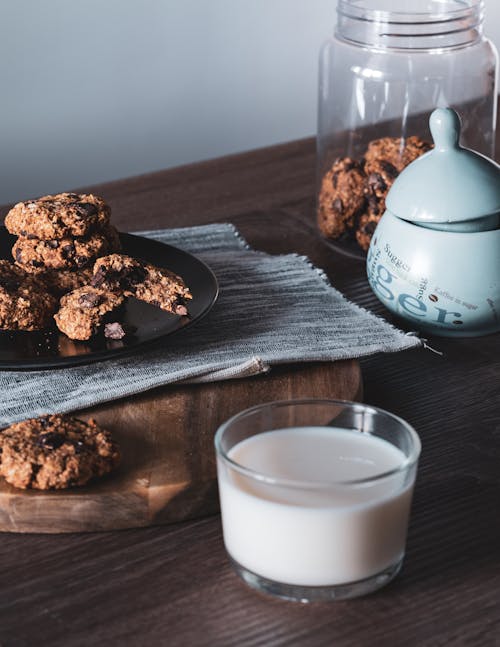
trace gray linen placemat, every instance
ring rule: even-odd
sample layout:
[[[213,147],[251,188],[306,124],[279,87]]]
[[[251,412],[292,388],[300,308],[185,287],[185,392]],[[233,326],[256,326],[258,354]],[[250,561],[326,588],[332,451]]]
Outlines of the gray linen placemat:
[[[0,424],[5,425],[24,418],[48,413],[72,411],[179,381],[197,382],[221,380],[266,372],[272,365],[291,362],[328,361],[365,356],[380,352],[394,352],[419,346],[423,343],[416,337],[406,335],[381,319],[348,301],[330,285],[324,273],[309,262],[307,258],[293,254],[275,256],[251,250],[231,224],[216,224],[206,226],[147,232],[142,235],[174,245],[196,255],[210,265],[220,283],[220,296],[212,311],[201,321],[186,331],[168,338],[162,346],[127,357],[66,369],[20,372],[0,371]]]

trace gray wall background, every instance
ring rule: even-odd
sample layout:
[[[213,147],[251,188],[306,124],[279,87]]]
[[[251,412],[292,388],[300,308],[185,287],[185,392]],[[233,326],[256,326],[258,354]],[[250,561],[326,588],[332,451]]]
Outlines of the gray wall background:
[[[0,203],[7,202],[160,169],[312,135],[316,127],[317,58],[320,45],[333,30],[336,0],[78,0],[0,0]],[[486,32],[500,47],[500,1],[486,0]]]

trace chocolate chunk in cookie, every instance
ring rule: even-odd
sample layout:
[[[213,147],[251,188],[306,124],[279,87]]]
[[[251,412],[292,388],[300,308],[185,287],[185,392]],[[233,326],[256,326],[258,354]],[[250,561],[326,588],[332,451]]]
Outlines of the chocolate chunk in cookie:
[[[363,214],[359,220],[358,227],[355,234],[356,235],[356,239],[359,245],[363,250],[367,251],[369,247],[371,239],[382,214],[380,216],[376,216],[368,214]]]
[[[100,198],[91,194],[62,193],[54,195],[49,195],[33,200],[18,203],[10,210],[5,219],[5,225],[10,233],[27,238],[33,237],[40,240],[53,240],[71,237],[83,237],[95,230],[101,229],[109,224],[110,212],[109,206]]]
[[[121,254],[113,254],[98,259],[94,265],[94,273],[91,283],[95,287],[137,298],[172,313],[180,315],[187,315],[188,313],[185,301],[193,297],[181,277],[168,270],[151,265]]]
[[[12,425],[0,432],[0,443],[1,453],[0,474],[11,484],[19,488],[31,488],[44,490],[65,488],[84,485],[92,478],[101,476],[111,471],[119,464],[120,456],[118,448],[111,436],[110,432],[100,427],[92,419],[87,423],[65,415],[58,414],[29,419]]]
[[[390,162],[381,158],[365,165],[366,175],[366,182],[367,190],[370,195],[374,195],[378,198],[385,198],[388,191],[399,174],[398,169]]]
[[[35,272],[41,269],[76,270],[84,268],[106,253],[120,249],[119,235],[113,226],[108,226],[101,231],[84,238],[66,238],[54,240],[46,240],[22,238],[18,238],[12,249],[13,256],[17,263],[29,272]]]
[[[60,308],[54,316],[57,327],[70,338],[76,340],[88,340],[97,333],[105,323],[110,321],[110,317],[114,317],[118,315],[117,311],[124,301],[124,296],[104,289],[90,286],[83,286],[63,296],[60,303]]]
[[[360,164],[349,158],[344,158],[335,161],[332,167],[323,177],[318,200],[318,225],[322,233],[327,237],[335,239],[352,230],[357,215],[363,210],[365,205],[364,184],[365,176]]]
[[[17,266],[5,260],[0,260],[0,328],[11,330],[26,330],[30,331],[43,329],[52,326],[52,316],[57,307],[57,300],[54,295],[49,292],[45,283],[34,276],[29,275]]]

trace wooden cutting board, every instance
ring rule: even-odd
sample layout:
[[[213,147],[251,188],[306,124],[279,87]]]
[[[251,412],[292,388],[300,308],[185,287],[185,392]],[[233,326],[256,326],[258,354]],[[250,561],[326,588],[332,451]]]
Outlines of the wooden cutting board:
[[[280,367],[262,376],[209,384],[162,387],[146,393],[79,412],[78,417],[85,419],[92,417],[113,432],[121,447],[123,460],[117,473],[86,487],[54,492],[26,491],[16,489],[0,478],[0,531],[54,533],[113,530],[167,523],[213,514],[218,511],[215,456],[213,445],[214,434],[221,423],[242,409],[268,401],[306,397],[360,400],[362,393],[361,371],[357,360],[345,360],[340,362]]]

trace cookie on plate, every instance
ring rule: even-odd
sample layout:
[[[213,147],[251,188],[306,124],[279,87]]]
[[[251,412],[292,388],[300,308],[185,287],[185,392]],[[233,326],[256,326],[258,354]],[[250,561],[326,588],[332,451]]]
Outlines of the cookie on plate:
[[[1,453],[0,474],[13,486],[24,489],[29,488],[44,490],[65,488],[84,485],[92,478],[101,476],[111,471],[118,465],[120,458],[118,447],[112,438],[110,432],[100,427],[92,419],[87,423],[69,416],[57,414],[30,419],[13,424],[0,432],[0,443]]]
[[[112,254],[98,259],[94,265],[91,285],[105,290],[131,296],[167,311],[179,315],[187,315],[188,311],[185,302],[193,297],[181,277],[166,269],[160,268],[121,254]]]
[[[40,271],[40,273],[33,274],[45,283],[49,292],[53,293],[58,299],[65,294],[85,285],[89,284],[92,277],[92,272],[91,268],[85,268],[81,270],[52,270]]]
[[[363,211],[365,204],[364,184],[365,180],[365,175],[360,164],[350,158],[343,158],[335,161],[332,167],[323,177],[318,200],[318,227],[326,237],[336,239],[349,232],[353,229],[358,214]]]
[[[24,330],[31,331],[43,329],[50,326],[52,322],[52,317],[57,307],[57,298],[47,290],[47,286],[35,276],[31,276],[15,265],[5,260],[0,260],[0,328],[10,330]]]
[[[74,270],[83,268],[92,263],[97,258],[111,251],[120,250],[120,245],[118,233],[114,227],[108,226],[101,231],[96,232],[85,238],[69,238],[46,240],[19,237],[11,251],[15,260],[26,271],[38,271],[42,269]]]
[[[10,210],[5,219],[5,226],[10,233],[24,237],[31,237],[43,240],[51,240],[86,236],[92,231],[103,228],[109,224],[110,214],[110,207],[100,198],[91,194],[60,193],[18,203]]]
[[[60,307],[54,316],[58,329],[71,339],[84,341],[89,339],[99,332],[102,328],[111,323],[115,324],[108,329],[108,336],[114,339],[119,339],[126,334],[118,319],[118,310],[124,301],[124,296],[107,290],[88,286],[84,286],[70,292],[61,298]]]

